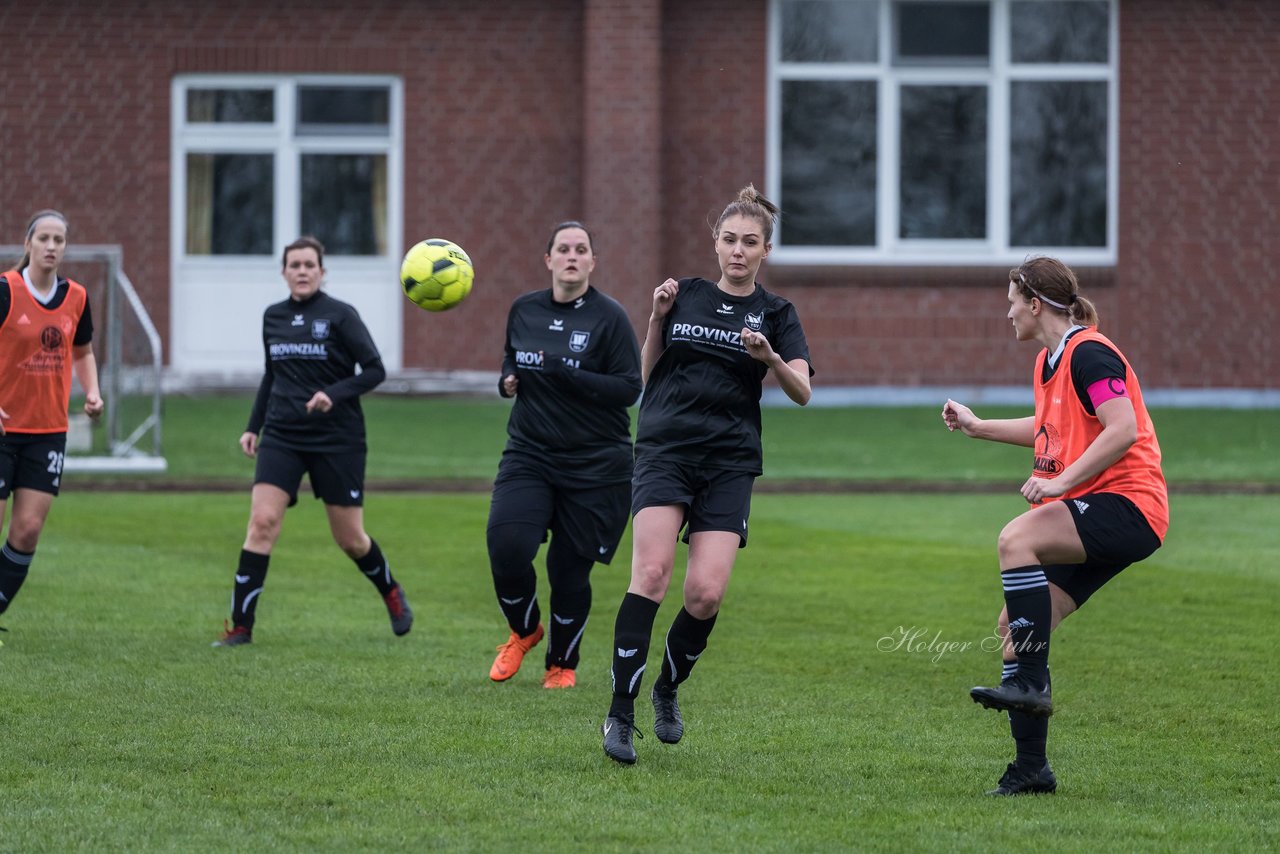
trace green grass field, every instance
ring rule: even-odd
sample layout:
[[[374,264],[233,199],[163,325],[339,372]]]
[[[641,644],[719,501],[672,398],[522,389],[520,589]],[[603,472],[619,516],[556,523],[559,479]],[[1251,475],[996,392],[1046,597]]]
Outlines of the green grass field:
[[[646,702],[639,704],[640,764],[626,769],[603,757],[598,727],[609,697],[608,652],[614,614],[627,582],[629,539],[614,566],[599,568],[577,689],[551,693],[539,687],[541,646],[511,683],[491,684],[486,672],[505,629],[493,598],[484,547],[485,494],[372,493],[366,516],[412,601],[418,621],[406,639],[393,638],[376,593],[329,541],[320,507],[309,498],[291,512],[275,554],[252,647],[210,650],[225,613],[248,508],[248,492],[151,494],[78,490],[73,477],[56,505],[23,596],[3,619],[0,851],[269,850],[673,851],[989,850],[994,846],[1063,850],[1260,850],[1280,845],[1280,782],[1271,658],[1280,641],[1273,603],[1280,599],[1280,520],[1274,496],[1179,494],[1180,481],[1276,481],[1274,413],[1159,414],[1173,490],[1173,528],[1163,549],[1113,582],[1056,633],[1050,756],[1061,782],[1057,796],[1003,800],[983,798],[1013,754],[1006,718],[971,704],[966,689],[998,678],[998,654],[983,650],[1001,601],[993,545],[1000,526],[1023,507],[1014,489],[1025,462],[1017,449],[1000,449],[1010,488],[1006,494],[759,494],[753,504],[752,546],[742,553],[711,646],[681,695],[688,731],[678,747],[657,742]],[[833,465],[803,458],[852,442],[884,478],[992,481],[990,473],[965,473],[983,446],[941,430],[934,412],[813,410],[770,417],[771,441],[792,446],[767,455],[767,467],[800,478]],[[374,398],[371,463],[388,478],[490,477],[502,442],[501,404]],[[174,469],[190,447],[235,444],[246,409],[227,406],[223,424],[208,414],[167,426]],[[421,461],[396,418],[459,439],[446,468]],[[218,457],[183,475],[246,479]],[[1207,448],[1213,428],[1216,456],[1183,461],[1180,448]],[[657,619],[661,634],[679,604],[673,594]],[[853,433],[889,421],[875,441]]]

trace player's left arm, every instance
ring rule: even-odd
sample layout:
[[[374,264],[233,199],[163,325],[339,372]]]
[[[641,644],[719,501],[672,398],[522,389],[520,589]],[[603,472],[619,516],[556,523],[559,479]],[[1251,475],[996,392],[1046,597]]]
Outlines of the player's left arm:
[[[351,309],[350,316],[346,317],[340,330],[343,335],[343,343],[350,351],[355,362],[360,365],[360,373],[346,377],[316,392],[306,406],[307,412],[328,412],[336,405],[356,398],[374,389],[386,379],[386,370],[370,334],[355,310]]]
[[[73,369],[78,380],[86,395],[84,411],[91,418],[98,418],[104,410],[104,402],[101,398],[96,360],[90,343],[73,346]]]

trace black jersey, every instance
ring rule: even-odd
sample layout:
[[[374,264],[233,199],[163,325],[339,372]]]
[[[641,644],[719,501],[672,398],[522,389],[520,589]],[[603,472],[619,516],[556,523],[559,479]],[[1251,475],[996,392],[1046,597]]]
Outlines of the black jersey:
[[[714,282],[699,278],[680,279],[678,296],[664,319],[663,337],[664,348],[650,374],[640,408],[636,447],[637,458],[651,453],[718,469],[762,473],[760,398],[767,365],[749,355],[740,337],[744,327],[764,334],[775,351],[786,363],[800,358],[811,364],[806,337],[793,304],[757,285],[751,295],[737,297],[720,290]]]
[[[93,335],[93,324],[90,307],[90,301],[86,298],[84,307],[77,325],[73,339],[73,346],[81,346],[91,343]],[[55,310],[65,301],[69,288],[68,280],[63,277],[57,277],[53,295],[49,302],[41,305],[50,310]],[[7,287],[0,287],[0,325],[3,325],[11,307],[10,293]]]
[[[507,453],[520,453],[553,468],[559,479],[587,485],[629,481],[633,462],[629,409],[641,392],[639,352],[635,334],[621,304],[590,286],[582,297],[570,303],[556,303],[551,288],[518,296],[509,311],[502,376],[515,375],[519,382],[515,403],[508,421]]]
[[[380,356],[368,330],[353,307],[320,291],[301,303],[290,298],[266,308],[263,318],[263,339],[265,354],[265,373],[246,430],[261,434],[261,444],[317,452],[365,451],[365,426],[359,395],[374,388],[386,377]],[[324,391],[334,403],[329,413],[307,413],[305,406],[317,391]]]
[[[1117,378],[1123,380],[1126,375],[1124,362],[1116,351],[1099,341],[1086,341],[1076,348],[1071,359],[1072,383],[1078,398],[1087,413],[1096,415],[1095,408],[1087,391],[1090,386],[1101,380]],[[1046,358],[1040,381],[1046,382],[1052,377],[1060,363],[1060,358],[1052,366]],[[1070,340],[1078,331],[1084,331],[1084,327],[1080,327],[1070,333],[1065,340]]]

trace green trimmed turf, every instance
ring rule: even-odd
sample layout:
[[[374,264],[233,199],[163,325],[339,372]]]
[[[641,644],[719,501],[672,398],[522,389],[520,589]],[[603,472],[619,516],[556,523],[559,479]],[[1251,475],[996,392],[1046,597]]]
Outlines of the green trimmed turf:
[[[1019,481],[1028,475],[1030,451],[948,435],[941,425],[939,406],[900,408],[768,408],[763,411],[766,476],[771,479],[996,483]],[[365,399],[370,449],[367,473],[371,481],[455,479],[491,482],[506,438],[506,421],[511,402],[498,399],[456,399],[372,395]],[[1169,409],[1152,413],[1163,446],[1165,473],[1171,483],[1190,481],[1280,483],[1280,410],[1203,410]],[[170,471],[159,479],[211,479],[249,485],[253,464],[242,455],[237,444],[250,411],[251,399],[244,396],[172,397],[166,400],[163,422],[164,448]],[[978,407],[983,417],[1018,417],[1030,410]]]
[[[1062,784],[1056,797],[999,801],[983,798],[1011,754],[1006,719],[971,704],[965,690],[998,675],[997,655],[980,649],[1000,604],[993,543],[1000,526],[1022,507],[1016,496],[756,496],[750,548],[742,553],[711,646],[681,695],[688,731],[679,747],[657,743],[643,700],[639,765],[619,768],[602,756],[598,726],[609,699],[608,648],[614,612],[627,583],[627,542],[615,566],[596,570],[596,601],[576,690],[549,693],[538,686],[541,646],[511,683],[495,686],[486,677],[494,645],[506,635],[492,597],[484,549],[485,495],[373,494],[366,515],[416,609],[417,625],[405,639],[393,638],[373,590],[329,541],[321,508],[309,499],[290,512],[262,600],[255,644],[226,651],[207,647],[224,615],[247,510],[247,494],[91,494],[70,489],[57,501],[27,587],[4,621],[0,665],[4,728],[0,850],[403,851],[425,850],[673,851],[989,850],[1012,840],[1060,850],[1260,850],[1280,845],[1280,795],[1270,661],[1280,641],[1272,604],[1280,599],[1280,546],[1274,497],[1175,496],[1170,540],[1154,557],[1123,574],[1054,636],[1055,705],[1049,752]],[[659,614],[658,636],[674,614],[674,596]],[[904,633],[919,632],[912,648],[891,648]]]

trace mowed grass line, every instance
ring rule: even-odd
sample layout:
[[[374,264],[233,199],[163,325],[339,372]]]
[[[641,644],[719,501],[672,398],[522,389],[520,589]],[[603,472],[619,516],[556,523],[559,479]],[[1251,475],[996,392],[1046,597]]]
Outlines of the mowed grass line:
[[[1062,787],[1054,798],[995,800],[982,797],[1012,757],[1006,718],[972,705],[966,689],[997,677],[997,655],[982,650],[1000,604],[994,535],[1021,504],[1014,496],[757,496],[750,544],[740,560],[710,648],[681,697],[689,729],[679,747],[657,743],[647,702],[640,701],[640,763],[623,769],[602,756],[598,727],[609,697],[608,651],[616,606],[627,584],[628,542],[614,566],[595,570],[596,598],[576,690],[549,693],[539,686],[542,646],[509,684],[491,684],[486,670],[505,631],[492,597],[483,536],[487,498],[479,495],[373,495],[367,517],[416,609],[417,623],[408,638],[393,638],[375,592],[330,542],[319,506],[309,499],[291,513],[270,571],[253,646],[227,651],[208,648],[225,614],[248,496],[67,493],[58,500],[27,589],[6,619],[0,661],[5,729],[0,850],[119,850],[422,850],[671,851],[988,850],[1000,840],[1025,839],[1062,850],[1258,849],[1280,845],[1273,685],[1263,676],[1280,634],[1262,603],[1277,601],[1280,560],[1272,498],[1174,497],[1174,529],[1165,548],[1115,581],[1054,636],[1055,704],[1050,751]],[[673,594],[658,617],[659,639],[679,603]]]
[[[862,408],[777,407],[763,409],[766,483],[793,479],[930,482],[989,484],[1024,480],[1030,468],[1030,451],[946,434],[939,418],[942,400],[932,407]],[[512,402],[498,399],[415,397],[373,394],[363,399],[369,438],[368,476],[372,482],[454,479],[491,483],[506,439],[506,423]],[[1280,484],[1280,410],[1213,410],[1167,409],[1153,412],[1163,451],[1165,474],[1172,485],[1202,481]],[[242,455],[237,444],[250,412],[251,398],[240,396],[171,396],[165,400],[164,451],[170,471],[155,477],[71,474],[70,481],[212,480],[250,486],[254,465]],[[982,417],[1020,417],[1030,414],[1030,408],[977,407]]]

